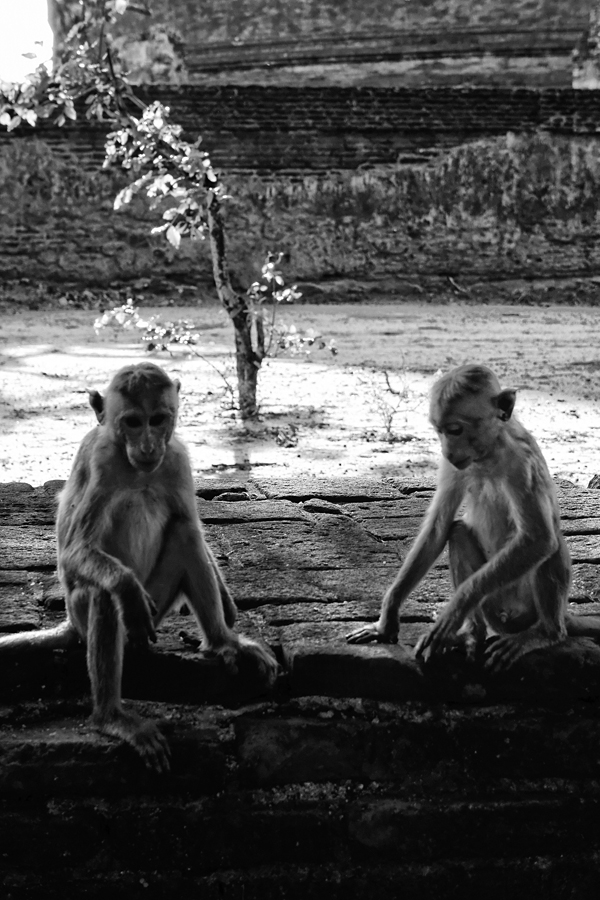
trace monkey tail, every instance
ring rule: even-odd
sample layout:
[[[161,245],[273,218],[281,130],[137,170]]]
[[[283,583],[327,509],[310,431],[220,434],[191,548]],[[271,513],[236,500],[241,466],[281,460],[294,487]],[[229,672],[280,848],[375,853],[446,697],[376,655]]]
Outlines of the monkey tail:
[[[52,628],[28,631],[0,636],[0,653],[10,652],[35,651],[39,649],[68,649],[79,643],[80,638],[73,624],[68,620]]]
[[[600,641],[600,617],[591,615],[577,615],[567,614],[565,621],[568,636],[575,637],[590,637]]]

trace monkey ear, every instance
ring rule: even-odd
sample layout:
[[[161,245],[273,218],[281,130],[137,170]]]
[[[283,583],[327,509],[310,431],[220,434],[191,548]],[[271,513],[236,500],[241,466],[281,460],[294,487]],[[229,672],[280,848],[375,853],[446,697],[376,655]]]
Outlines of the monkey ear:
[[[97,390],[88,390],[89,398],[89,402],[96,415],[98,421],[101,425],[104,420],[104,399]]]
[[[516,390],[506,389],[499,394],[496,399],[496,404],[498,408],[502,413],[501,417],[503,421],[507,421],[511,417],[514,407],[516,399]]]

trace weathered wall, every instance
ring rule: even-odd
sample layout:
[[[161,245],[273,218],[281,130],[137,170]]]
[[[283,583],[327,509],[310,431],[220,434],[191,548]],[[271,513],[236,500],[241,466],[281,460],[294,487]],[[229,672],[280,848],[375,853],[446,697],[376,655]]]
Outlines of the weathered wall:
[[[304,177],[298,181],[255,179],[241,183],[236,178],[231,185],[234,198],[230,216],[238,233],[248,235],[239,256],[254,245],[254,257],[262,246],[290,248],[291,268],[300,279],[335,277],[371,280],[447,274],[487,279],[563,276],[599,272],[600,218],[597,201],[600,184],[600,144],[597,140],[541,136],[521,137],[510,135],[493,140],[480,141],[454,149],[432,166],[382,166],[367,170]]]
[[[565,29],[586,18],[591,5],[590,0],[505,0],[501,4],[494,0],[377,0],[372,0],[367,4],[362,0],[290,0],[202,0],[151,0],[150,7],[156,20],[177,27],[184,23],[190,40],[201,40],[206,43],[223,43],[229,41],[255,42],[321,34],[352,34],[426,29],[440,31],[448,28],[464,30],[468,28],[516,29],[544,24],[550,29]],[[139,24],[141,16],[129,11],[124,18],[126,22]]]
[[[128,12],[121,23],[127,61],[139,81],[182,83],[296,84],[299,78],[304,84],[379,85],[467,84],[472,83],[570,86],[572,74],[571,52],[587,27],[591,0],[436,0],[372,0],[368,4],[358,0],[239,0],[151,0],[152,19]],[[165,40],[165,34],[171,39],[171,52]]]
[[[397,293],[407,281],[427,283],[431,276],[453,276],[468,281],[596,275],[600,272],[600,220],[597,201],[600,178],[600,146],[591,120],[565,113],[554,122],[568,133],[494,134],[458,144],[427,164],[406,165],[389,161],[317,170],[285,167],[285,153],[279,156],[279,172],[273,165],[226,172],[225,183],[232,196],[227,208],[231,267],[240,285],[247,285],[255,276],[266,250],[283,250],[290,254],[290,275],[309,285],[351,279],[358,294],[378,286]],[[154,277],[212,288],[207,246],[188,245],[178,254],[164,241],[148,233],[154,220],[140,202],[125,211],[113,212],[112,201],[123,176],[97,169],[98,135],[85,156],[77,155],[53,133],[54,145],[29,137],[8,138],[0,148],[0,186],[4,212],[0,229],[0,277],[11,280],[22,278],[68,283],[107,285]],[[319,296],[321,289],[307,287],[307,296]],[[233,156],[245,142],[233,140]],[[83,148],[84,133],[77,138]],[[586,92],[587,103],[595,98]]]

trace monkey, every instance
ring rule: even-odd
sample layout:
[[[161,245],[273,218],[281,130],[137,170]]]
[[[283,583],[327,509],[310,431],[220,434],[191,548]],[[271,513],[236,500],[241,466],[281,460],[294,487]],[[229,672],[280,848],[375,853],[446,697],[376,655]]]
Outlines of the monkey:
[[[517,391],[501,388],[497,377],[487,366],[470,364],[455,368],[435,382],[430,395],[430,421],[440,440],[442,453],[436,490],[417,536],[392,585],[385,593],[378,621],[359,628],[347,636],[348,643],[396,643],[399,637],[398,610],[448,545],[449,567],[453,594],[430,629],[418,641],[414,654],[424,662],[460,644],[472,660],[478,647],[484,647],[485,666],[495,672],[505,671],[526,653],[562,642],[567,635],[600,638],[600,617],[588,616],[575,617],[566,611],[572,571],[570,556],[561,528],[556,491],[542,453],[532,434],[513,416]],[[464,510],[462,518],[456,518],[461,505]]]
[[[278,665],[270,649],[233,630],[237,609],[206,539],[196,510],[194,484],[187,450],[174,432],[177,420],[180,384],[156,364],[145,362],[120,369],[112,380],[104,397],[96,389],[88,392],[98,425],[83,438],[66,484],[59,497],[56,522],[58,575],[65,594],[66,620],[55,628],[0,637],[0,653],[45,648],[67,648],[85,642],[93,708],[92,723],[97,730],[131,744],[149,767],[161,773],[169,769],[169,746],[157,724],[123,708],[121,693],[124,644],[144,649],[157,640],[156,628],[181,595],[186,600],[199,625],[203,648],[221,658],[233,673],[241,657],[250,657],[267,683],[273,683]]]

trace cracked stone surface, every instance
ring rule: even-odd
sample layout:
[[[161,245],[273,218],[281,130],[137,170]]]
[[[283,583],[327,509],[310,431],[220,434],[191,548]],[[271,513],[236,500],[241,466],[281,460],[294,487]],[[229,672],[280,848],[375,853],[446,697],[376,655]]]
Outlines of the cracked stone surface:
[[[425,667],[415,661],[411,649],[448,595],[447,562],[442,558],[402,610],[401,645],[350,647],[344,637],[354,626],[377,615],[381,595],[410,544],[433,489],[429,483],[333,479],[316,482],[225,479],[196,482],[198,510],[240,608],[239,629],[269,641],[281,663],[281,676],[268,695],[250,671],[233,678],[194,648],[192,619],[183,612],[167,617],[152,653],[127,657],[124,678],[125,701],[144,715],[161,719],[172,750],[172,772],[160,777],[147,772],[128,748],[95,733],[88,723],[90,707],[84,652],[42,654],[26,664],[3,661],[0,669],[0,892],[8,898],[116,897],[253,898],[396,898],[400,882],[405,897],[505,897],[509,892],[536,897],[595,896],[599,885],[600,731],[600,647],[590,641],[569,641],[551,652],[532,653],[505,676],[493,676],[456,655]],[[54,505],[61,481],[39,487],[17,484],[0,486],[0,631],[41,628],[62,619],[65,605],[55,576]],[[563,525],[575,561],[571,609],[578,614],[599,612],[600,502],[594,490],[559,486]]]

